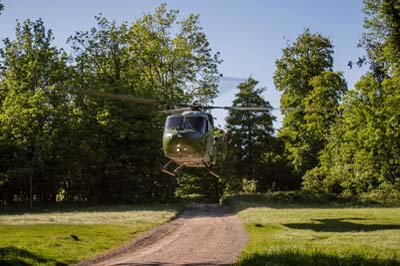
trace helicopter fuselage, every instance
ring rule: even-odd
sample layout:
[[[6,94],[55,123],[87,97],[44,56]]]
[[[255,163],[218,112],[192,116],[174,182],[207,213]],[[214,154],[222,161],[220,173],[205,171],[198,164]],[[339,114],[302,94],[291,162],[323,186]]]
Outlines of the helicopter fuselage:
[[[166,157],[180,166],[193,167],[207,167],[208,165],[215,164],[216,156],[216,150],[213,129],[214,129],[212,116],[208,113],[201,111],[185,111],[187,112],[173,114],[168,116],[165,125],[163,137],[163,150]]]

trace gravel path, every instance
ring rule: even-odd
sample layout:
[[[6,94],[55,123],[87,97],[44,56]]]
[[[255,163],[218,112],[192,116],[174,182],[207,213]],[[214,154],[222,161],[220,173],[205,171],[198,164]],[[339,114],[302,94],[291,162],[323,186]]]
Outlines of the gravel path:
[[[176,219],[151,231],[147,234],[131,243],[118,249],[85,262],[80,263],[81,266],[92,265],[102,266],[109,265],[127,266],[130,265],[188,266],[217,265],[232,265],[236,260],[247,241],[247,235],[238,218],[227,211],[227,209],[215,204],[196,204],[188,208]]]

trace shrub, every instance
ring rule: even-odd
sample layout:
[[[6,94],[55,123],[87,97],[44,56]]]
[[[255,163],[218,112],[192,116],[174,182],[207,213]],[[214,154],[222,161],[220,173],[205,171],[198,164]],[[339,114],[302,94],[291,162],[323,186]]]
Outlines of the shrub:
[[[251,179],[249,180],[244,178],[242,182],[242,191],[246,193],[255,193],[257,190],[257,185],[258,181],[253,179]]]

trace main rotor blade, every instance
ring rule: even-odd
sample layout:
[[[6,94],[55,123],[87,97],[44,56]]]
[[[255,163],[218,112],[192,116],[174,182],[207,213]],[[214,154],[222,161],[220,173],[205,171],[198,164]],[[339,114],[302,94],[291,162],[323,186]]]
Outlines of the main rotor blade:
[[[203,109],[219,109],[230,110],[251,111],[267,111],[276,110],[284,112],[296,111],[305,112],[305,111],[310,112],[321,112],[325,111],[330,110],[329,108],[325,108],[321,107],[315,108],[309,107],[311,108],[299,107],[278,108],[274,107],[265,107],[239,106],[204,106]]]
[[[123,101],[139,104],[164,104],[165,102],[158,100],[144,98],[131,96],[132,95],[115,94],[106,92],[91,90],[84,90],[83,93],[89,95],[93,96],[97,96],[107,98],[114,100]]]
[[[178,109],[163,110],[159,112],[162,113],[169,114],[174,113],[179,113],[187,111],[189,111],[192,109],[188,108],[176,108]]]
[[[223,82],[235,82],[240,83],[246,81],[247,78],[239,77],[228,76],[224,76],[219,79]]]
[[[217,109],[232,110],[249,111],[269,111],[273,109],[272,107],[260,107],[242,106],[205,106],[204,109]]]

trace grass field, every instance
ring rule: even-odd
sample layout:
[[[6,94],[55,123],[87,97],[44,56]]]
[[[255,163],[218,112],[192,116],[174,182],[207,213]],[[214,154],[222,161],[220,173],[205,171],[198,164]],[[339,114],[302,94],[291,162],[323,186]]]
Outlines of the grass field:
[[[11,265],[15,266],[30,265],[66,265],[74,263],[121,244],[150,229],[173,218],[182,208],[182,204],[155,204],[151,205],[129,205],[86,207],[65,207],[40,208],[32,212],[28,213],[23,210],[11,209],[0,209],[0,266]]]
[[[278,202],[270,202],[269,197],[259,196],[236,196],[228,199],[229,203],[243,222],[249,235],[249,242],[241,257],[238,265],[242,266],[247,265],[251,266],[262,265],[339,265],[343,266],[354,265],[400,265],[400,208],[392,207],[374,207],[356,206],[352,204],[339,204],[335,203],[317,204]]]

